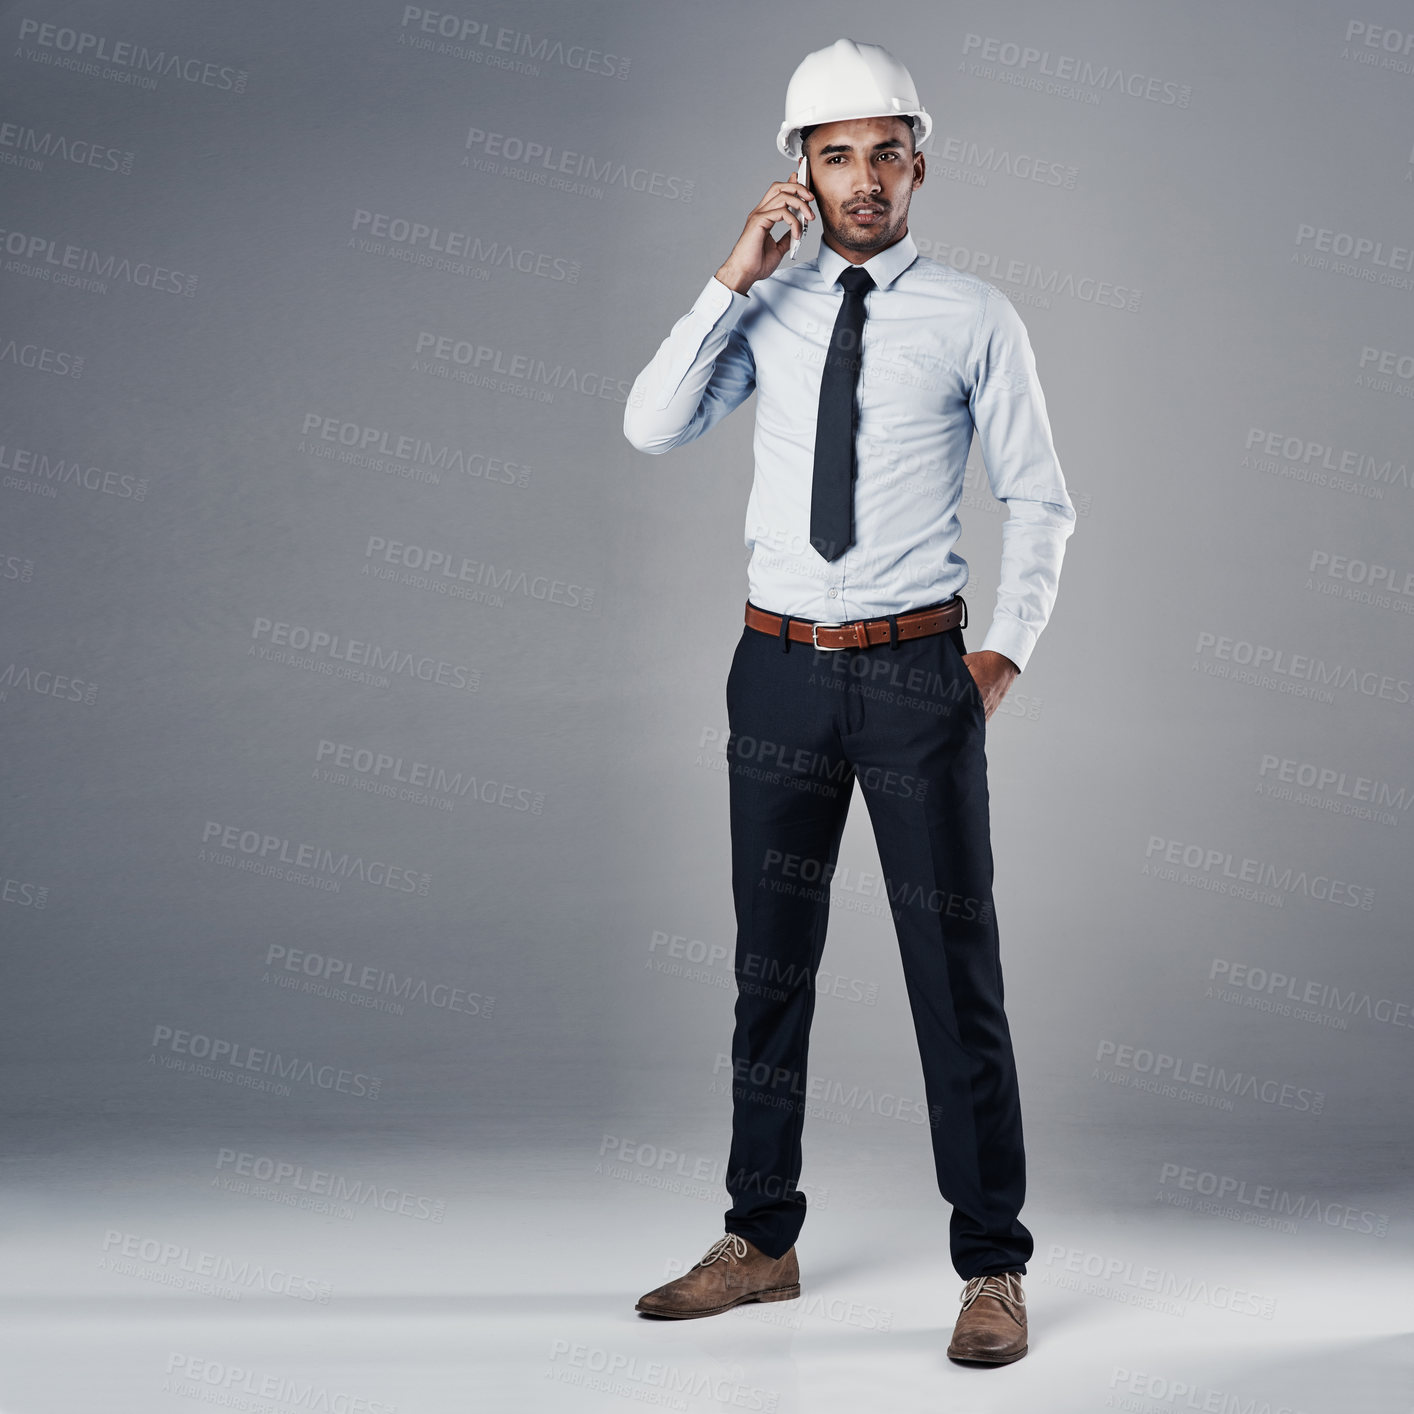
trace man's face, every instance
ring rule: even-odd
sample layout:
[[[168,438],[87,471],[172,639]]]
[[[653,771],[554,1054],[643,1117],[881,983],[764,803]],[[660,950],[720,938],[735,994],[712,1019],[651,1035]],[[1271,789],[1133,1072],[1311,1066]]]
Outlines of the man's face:
[[[875,117],[822,124],[811,132],[804,145],[809,162],[807,184],[815,195],[825,241],[842,253],[868,256],[891,245],[905,233],[912,192],[924,182],[925,158],[913,152],[910,124],[897,117]]]

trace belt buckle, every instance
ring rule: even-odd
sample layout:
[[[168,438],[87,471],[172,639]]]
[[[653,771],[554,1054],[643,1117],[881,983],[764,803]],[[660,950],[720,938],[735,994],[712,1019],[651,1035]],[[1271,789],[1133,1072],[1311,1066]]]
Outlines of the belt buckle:
[[[819,627],[840,627],[840,625],[813,623],[811,630],[811,639],[813,647],[818,651],[836,652],[845,651],[849,645],[834,647],[819,644],[817,635]]]

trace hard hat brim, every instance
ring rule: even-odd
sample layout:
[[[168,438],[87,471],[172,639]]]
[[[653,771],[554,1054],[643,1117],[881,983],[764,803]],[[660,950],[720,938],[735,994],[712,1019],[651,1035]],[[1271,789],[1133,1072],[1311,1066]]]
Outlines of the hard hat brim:
[[[828,123],[875,117],[915,118],[915,147],[921,147],[932,131],[932,120],[927,111],[921,108],[903,110],[883,112],[873,111],[835,113],[819,117],[806,126],[820,126]],[[785,121],[779,130],[777,142],[778,149],[783,156],[798,161],[802,154],[800,133],[802,124]]]

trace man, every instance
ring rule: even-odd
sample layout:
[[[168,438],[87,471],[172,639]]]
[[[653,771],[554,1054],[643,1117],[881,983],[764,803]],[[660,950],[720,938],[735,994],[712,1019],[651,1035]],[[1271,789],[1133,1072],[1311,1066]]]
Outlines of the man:
[[[1064,548],[1074,522],[1026,332],[1010,303],[987,283],[920,256],[907,230],[911,195],[925,180],[922,144],[932,126],[906,69],[883,48],[842,39],[805,59],[790,82],[779,150],[808,160],[807,180],[773,181],[725,262],[637,379],[625,413],[625,436],[641,451],[660,453],[698,437],[756,391],[755,475],[747,512],[749,594],[745,626],[728,678],[730,801],[738,976],[726,1233],[687,1274],[640,1298],[638,1311],[659,1317],[706,1317],[747,1301],[788,1300],[800,1294],[795,1245],[807,1204],[799,1189],[808,1038],[832,875],[854,780],[858,780],[871,817],[893,912],[922,1063],[939,1189],[951,1204],[950,1255],[966,1285],[948,1353],[954,1360],[1003,1365],[1027,1353],[1022,1279],[1034,1240],[1018,1218],[1026,1187],[1019,1098],[998,955],[984,746],[985,724],[1028,659],[1053,606]],[[1008,504],[996,611],[980,651],[965,652],[965,564],[955,552],[965,464],[975,427],[994,495]],[[816,219],[823,234],[816,260],[789,262],[786,251]]]

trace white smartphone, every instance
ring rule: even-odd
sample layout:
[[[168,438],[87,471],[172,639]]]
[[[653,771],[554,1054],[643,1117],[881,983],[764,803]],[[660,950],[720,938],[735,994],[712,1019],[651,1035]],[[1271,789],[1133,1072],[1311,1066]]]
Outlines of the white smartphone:
[[[807,185],[808,159],[802,153],[795,176],[795,180],[798,184]],[[789,250],[789,257],[791,261],[795,259],[801,244],[802,236],[795,236],[792,240]],[[804,226],[804,221],[802,217],[801,226],[803,236]]]

